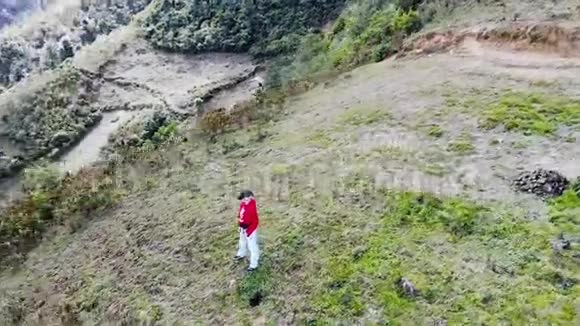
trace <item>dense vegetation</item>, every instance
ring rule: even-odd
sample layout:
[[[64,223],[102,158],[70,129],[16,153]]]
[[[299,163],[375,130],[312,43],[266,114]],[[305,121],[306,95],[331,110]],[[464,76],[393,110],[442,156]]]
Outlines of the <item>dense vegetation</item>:
[[[117,1],[111,6],[111,1],[97,0],[83,6],[79,3],[66,4],[65,17],[60,17],[55,14],[37,14],[37,17],[32,17],[29,23],[19,26],[7,27],[0,37],[0,87],[8,88],[23,79],[31,73],[55,68],[67,59],[71,57],[84,46],[95,41],[99,35],[107,34],[121,26],[128,24],[133,15],[141,11],[149,4],[150,0]]]
[[[225,1],[218,4],[213,1],[204,0],[190,1],[161,1],[147,21],[148,35],[154,45],[168,50],[189,52],[222,51],[245,52],[252,48],[254,53],[260,55],[273,55],[290,50],[296,46],[296,40],[295,35],[307,33],[312,28],[320,27],[329,20],[335,18],[339,13],[346,0],[323,0],[301,1],[284,0],[278,1],[265,0],[251,1]]]
[[[276,86],[296,82],[315,75],[323,75],[334,72],[347,70],[364,63],[380,61],[399,50],[404,39],[410,34],[419,30],[422,25],[421,15],[410,7],[403,7],[395,6],[392,1],[359,1],[352,5],[343,12],[333,25],[331,30],[326,33],[311,33],[302,38],[295,55],[278,57],[278,61],[270,75],[269,84]]]
[[[3,100],[2,105],[8,114],[2,118],[6,125],[6,134],[13,142],[22,146],[26,159],[34,159],[65,148],[78,139],[85,133],[86,129],[92,126],[100,120],[100,114],[95,107],[90,107],[98,88],[97,83],[83,75],[76,69],[66,64],[60,69],[54,71],[55,78],[44,84],[33,85],[28,88],[25,95],[9,97]]]
[[[398,50],[404,38],[421,27],[423,21],[416,9],[420,1],[366,0],[351,1],[339,0],[311,1],[269,1],[225,2],[220,5],[210,5],[210,1],[161,1],[147,21],[148,37],[155,46],[172,51],[193,52],[218,51],[249,52],[256,56],[279,57],[278,67],[286,67],[281,71],[274,71],[273,83],[278,86],[281,80],[302,79],[313,74],[336,69],[345,69],[371,61],[379,61]]]
[[[26,186],[28,193],[24,199],[2,212],[0,224],[0,253],[1,269],[9,268],[22,257],[24,253],[42,239],[42,234],[54,226],[61,225],[65,226],[72,232],[82,225],[86,217],[96,210],[107,207],[115,203],[120,197],[121,192],[116,177],[111,170],[99,168],[89,169],[81,171],[77,175],[59,179],[59,172],[52,169],[39,167],[31,169],[26,171]]]

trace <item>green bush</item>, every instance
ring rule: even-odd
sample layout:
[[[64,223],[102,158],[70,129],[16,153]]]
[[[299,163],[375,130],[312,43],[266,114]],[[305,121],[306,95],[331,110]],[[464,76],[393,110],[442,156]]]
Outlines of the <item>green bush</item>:
[[[580,197],[580,178],[577,178],[572,184],[571,189],[573,190],[577,197]]]
[[[34,167],[25,169],[24,174],[24,188],[30,191],[40,191],[51,190],[55,189],[59,182],[59,173],[57,169],[53,167],[49,166],[38,166]]]
[[[153,141],[158,144],[168,141],[172,140],[177,134],[178,130],[178,126],[176,122],[174,121],[173,121],[159,128],[155,133],[152,138]]]
[[[343,71],[368,62],[377,62],[398,51],[405,37],[421,28],[421,19],[415,10],[407,11],[393,6],[392,1],[374,1],[362,0],[356,2],[343,12],[336,21],[331,32],[325,34],[315,33],[307,35],[299,42],[293,44],[296,50],[296,56],[281,58],[274,65],[268,84],[276,86],[282,85],[300,80],[311,79],[322,72]]]

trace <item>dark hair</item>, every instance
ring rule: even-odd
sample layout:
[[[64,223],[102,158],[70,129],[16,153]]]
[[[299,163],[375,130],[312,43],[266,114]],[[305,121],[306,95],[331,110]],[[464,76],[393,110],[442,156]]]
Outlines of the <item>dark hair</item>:
[[[249,197],[253,197],[254,195],[252,191],[248,190],[242,190],[238,196],[238,200],[241,200]]]

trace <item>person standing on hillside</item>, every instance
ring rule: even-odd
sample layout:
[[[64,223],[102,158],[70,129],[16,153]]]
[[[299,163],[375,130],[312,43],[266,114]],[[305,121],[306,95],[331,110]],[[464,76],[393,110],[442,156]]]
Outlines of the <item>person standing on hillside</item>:
[[[248,271],[253,271],[257,269],[260,254],[257,236],[259,223],[259,220],[256,201],[251,190],[243,190],[238,197],[240,201],[240,206],[238,214],[238,223],[240,227],[239,248],[236,256],[235,257],[236,261],[240,261],[247,256],[248,249],[250,253],[250,263]]]

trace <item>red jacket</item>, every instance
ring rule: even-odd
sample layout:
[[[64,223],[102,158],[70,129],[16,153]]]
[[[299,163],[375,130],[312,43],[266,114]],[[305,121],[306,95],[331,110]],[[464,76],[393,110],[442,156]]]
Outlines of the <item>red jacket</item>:
[[[247,203],[242,202],[240,205],[238,216],[238,220],[240,227],[244,228],[247,236],[251,236],[255,231],[258,227],[259,223],[259,219],[257,209],[257,207],[255,199],[252,199]]]

